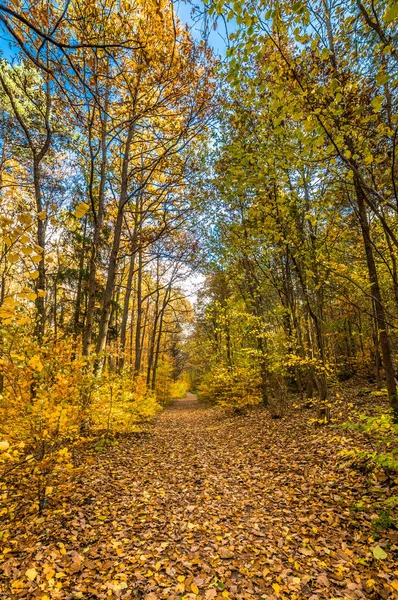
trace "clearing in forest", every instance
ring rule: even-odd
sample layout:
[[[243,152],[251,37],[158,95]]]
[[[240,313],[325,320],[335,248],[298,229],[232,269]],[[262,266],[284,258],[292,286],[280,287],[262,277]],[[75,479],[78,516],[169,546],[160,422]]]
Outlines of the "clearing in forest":
[[[393,598],[398,588],[398,574],[396,570],[397,532],[381,533],[377,541],[372,523],[374,516],[364,508],[363,499],[377,499],[387,492],[385,482],[346,467],[338,455],[341,449],[354,443],[348,439],[338,438],[332,428],[309,425],[306,413],[299,411],[288,419],[272,420],[266,410],[259,408],[244,416],[235,416],[198,403],[195,396],[189,395],[163,412],[147,435],[121,438],[118,445],[92,456],[85,465],[70,497],[61,499],[39,518],[18,523],[12,533],[4,563],[1,598],[128,598],[152,600],[161,599],[242,599]]]

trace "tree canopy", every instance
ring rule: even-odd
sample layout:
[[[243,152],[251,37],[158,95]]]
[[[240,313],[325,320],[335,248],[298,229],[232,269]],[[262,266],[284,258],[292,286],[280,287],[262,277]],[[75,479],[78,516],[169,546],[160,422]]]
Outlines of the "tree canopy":
[[[117,452],[118,440],[144,442],[156,414],[165,409],[154,431],[171,449],[171,462],[179,473],[186,468],[180,437],[186,429],[189,449],[195,455],[195,423],[204,436],[220,417],[242,434],[245,422],[256,449],[270,443],[284,465],[283,443],[291,449],[293,480],[300,470],[298,453],[314,457],[319,443],[324,462],[330,446],[342,472],[333,465],[324,477],[345,487],[344,477],[365,500],[355,499],[384,523],[352,525],[364,561],[340,596],[322,570],[313,577],[287,573],[271,580],[273,569],[252,559],[249,581],[262,577],[246,595],[234,581],[233,571],[215,570],[206,591],[199,590],[207,575],[181,575],[169,596],[160,594],[158,580],[138,598],[350,598],[392,598],[398,588],[393,562],[398,540],[382,538],[382,531],[396,528],[398,404],[397,375],[398,323],[398,3],[394,0],[249,0],[190,2],[191,16],[185,24],[172,0],[11,1],[0,4],[0,29],[12,51],[0,60],[0,480],[7,526],[0,537],[11,541],[12,522],[73,509],[56,508],[98,453]],[[45,583],[33,565],[23,578],[10,562],[5,598],[122,597],[129,585],[93,592]],[[168,404],[189,391],[198,396],[200,406],[189,396],[180,421]],[[211,49],[209,30],[226,31],[224,58]],[[231,461],[239,455],[245,474],[247,456],[235,438],[231,443]],[[232,559],[236,544],[221,543],[220,561]],[[376,575],[368,561],[390,565]],[[221,434],[216,441],[224,459],[228,454]],[[206,442],[212,474],[217,462]],[[120,452],[128,464],[131,448],[123,445]],[[150,451],[152,468],[156,469],[156,442]],[[262,516],[256,491],[256,528]],[[137,461],[145,472],[145,445]],[[148,580],[162,569],[150,564]],[[117,470],[114,454],[108,462]],[[167,460],[167,447],[158,454]],[[245,505],[239,491],[237,505]]]

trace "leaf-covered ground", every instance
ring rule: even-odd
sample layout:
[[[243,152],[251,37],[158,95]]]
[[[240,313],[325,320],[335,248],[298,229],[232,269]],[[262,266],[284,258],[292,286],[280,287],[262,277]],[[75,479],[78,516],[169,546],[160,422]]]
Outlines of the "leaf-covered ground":
[[[287,418],[273,421],[266,410],[259,409],[245,416],[234,416],[199,404],[191,395],[164,412],[145,437],[130,436],[104,452],[93,453],[85,463],[70,495],[53,503],[41,518],[26,517],[15,523],[2,558],[1,598],[128,598],[152,600],[161,599],[242,599],[393,598],[398,594],[397,531],[390,529],[376,538],[371,525],[375,515],[365,507],[391,492],[381,477],[363,474],[343,463],[338,454],[343,447],[354,443],[350,438],[337,438],[335,429],[308,424],[308,413],[297,411]],[[376,559],[372,550],[377,546],[384,550],[383,559]]]

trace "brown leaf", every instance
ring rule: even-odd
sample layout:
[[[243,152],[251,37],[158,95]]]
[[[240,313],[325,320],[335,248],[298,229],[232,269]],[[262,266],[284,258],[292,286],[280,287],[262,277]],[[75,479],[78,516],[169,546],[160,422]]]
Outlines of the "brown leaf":
[[[233,558],[234,555],[232,551],[227,548],[223,546],[221,547],[220,547],[218,551],[221,558],[224,559],[229,559]]]

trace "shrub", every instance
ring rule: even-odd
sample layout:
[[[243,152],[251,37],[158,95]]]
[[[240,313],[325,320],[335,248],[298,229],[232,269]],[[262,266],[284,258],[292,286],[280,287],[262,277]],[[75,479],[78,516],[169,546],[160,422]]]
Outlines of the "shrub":
[[[184,373],[177,381],[173,382],[171,389],[171,395],[173,399],[180,398],[184,398],[190,389],[190,382],[188,374]]]
[[[232,369],[221,367],[215,368],[203,377],[198,390],[198,395],[201,399],[214,402],[219,405],[232,408],[238,411],[242,410],[249,406],[261,403],[262,399],[260,391],[260,381],[258,373],[254,368],[245,366],[237,366]]]
[[[365,435],[370,446],[370,449],[356,449],[349,451],[345,451],[345,455],[350,455],[356,460],[361,460],[371,465],[375,468],[383,469],[386,474],[398,473],[398,425],[394,423],[390,413],[383,413],[376,416],[370,417],[366,415],[359,415],[359,421],[345,423],[345,428],[359,431]]]

